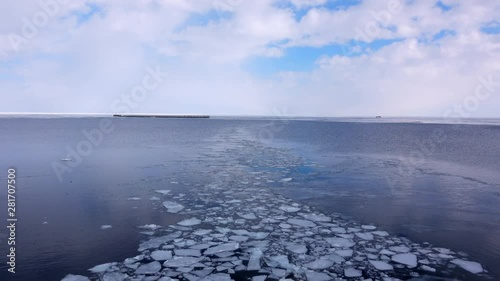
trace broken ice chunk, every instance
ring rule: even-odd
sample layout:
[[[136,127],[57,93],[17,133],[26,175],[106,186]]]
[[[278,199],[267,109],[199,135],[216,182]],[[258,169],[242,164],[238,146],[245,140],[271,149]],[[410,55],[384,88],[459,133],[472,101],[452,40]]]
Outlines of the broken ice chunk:
[[[143,264],[135,271],[135,274],[153,274],[161,270],[161,265],[158,261],[154,261],[154,262]]]
[[[263,254],[263,252],[259,249],[253,249],[251,252],[250,258],[248,263],[247,270],[252,271],[261,269],[260,260]]]
[[[335,251],[335,254],[341,257],[351,257],[353,255],[353,251],[352,249],[348,249],[346,250],[339,250]]]
[[[172,191],[170,190],[156,190],[154,191],[163,195],[167,195]]]
[[[393,266],[383,261],[379,261],[372,260],[368,261],[378,270],[384,271],[389,270],[393,270]]]
[[[280,255],[278,256],[273,256],[266,259],[266,263],[271,267],[276,267],[287,268],[290,266],[288,258],[288,256],[284,255]]]
[[[201,224],[201,220],[200,220],[196,218],[189,218],[191,219],[187,219],[177,223],[178,225],[185,226],[192,226]]]
[[[354,234],[356,235],[356,236],[364,240],[373,240],[374,238],[373,234],[369,233],[365,233],[359,232]]]
[[[151,258],[157,261],[164,261],[172,258],[172,252],[170,251],[160,250],[156,250],[151,253]]]
[[[397,254],[393,256],[392,257],[392,261],[399,263],[404,264],[411,268],[416,267],[417,265],[417,258],[414,254],[408,253],[404,253],[406,254]]]
[[[238,213],[239,216],[245,219],[252,220],[257,219],[256,215],[254,213],[250,213],[246,214]]]
[[[208,229],[201,229],[194,231],[193,234],[199,236],[204,236],[212,232],[212,230]]]
[[[113,272],[111,273],[107,273],[103,275],[102,280],[105,281],[120,281],[127,280],[125,279],[129,276],[123,273],[117,272]]]
[[[317,225],[314,222],[306,220],[299,219],[295,219],[291,218],[290,220],[289,218],[287,222],[290,224],[303,227],[314,227]]]
[[[410,251],[410,248],[409,248],[405,246],[393,246],[388,248],[390,249],[390,250],[394,252],[402,253],[406,253]]]
[[[129,201],[138,201],[142,199],[139,197],[131,197],[126,199]]]
[[[284,211],[287,212],[294,213],[292,212],[297,212],[301,209],[296,207],[283,205],[279,207],[279,209]]]
[[[230,236],[229,239],[235,241],[240,242],[244,242],[248,240],[250,238],[246,236],[232,235],[234,236]]]
[[[233,243],[229,243],[223,244],[213,247],[207,249],[203,254],[206,255],[212,255],[218,253],[230,251],[234,251],[238,249],[239,249],[239,243],[235,243],[237,242]]]
[[[385,231],[374,231],[372,232],[374,235],[381,236],[388,236],[389,234]]]
[[[358,277],[362,276],[362,272],[361,271],[351,267],[352,268],[348,268],[344,269],[344,275],[347,277]]]
[[[146,224],[148,225],[139,226],[139,228],[154,230],[161,228],[161,226],[153,224]]]
[[[176,256],[185,256],[200,257],[201,255],[201,254],[200,250],[192,249],[175,249],[174,252]]]
[[[233,280],[229,274],[222,273],[218,273],[216,274],[212,274],[205,277],[199,280],[202,281],[231,281]]]
[[[307,252],[307,247],[304,245],[298,245],[294,244],[286,247],[286,249],[294,253],[299,254],[303,254]]]
[[[333,266],[333,261],[324,259],[320,259],[313,261],[306,264],[305,265],[307,268],[315,270],[320,270],[328,268],[332,266]]]
[[[63,281],[90,281],[90,279],[84,276],[79,275],[75,275],[69,274],[70,275],[66,275],[62,280]]]
[[[102,273],[108,270],[114,263],[106,263],[104,264],[103,264],[95,266],[94,267],[89,269],[92,273]]]
[[[314,221],[317,222],[330,222],[331,220],[331,218],[322,214],[299,214],[303,217],[308,220]]]
[[[168,267],[172,267],[176,268],[181,267],[187,267],[197,263],[201,260],[200,258],[188,257],[173,257],[175,258],[166,261],[163,265],[163,266]]]
[[[451,261],[452,263],[457,265],[465,270],[475,274],[483,272],[483,268],[482,268],[481,264],[480,264],[476,262],[462,260],[458,259],[455,259]]]
[[[292,178],[284,178],[279,181],[283,182],[288,182],[292,180]]]
[[[112,225],[103,225],[102,224],[101,229],[106,230],[107,229],[111,229],[112,227]]]
[[[170,201],[164,201],[163,204],[164,207],[168,209],[166,210],[171,213],[177,213],[184,209],[184,206],[176,202]]]
[[[361,227],[366,230],[375,230],[376,228],[375,226],[371,225],[362,225]]]
[[[352,240],[344,238],[325,238],[325,240],[333,246],[335,247],[348,248],[349,248],[355,245],[355,244]]]
[[[325,273],[321,273],[312,271],[307,271],[305,274],[308,281],[325,281],[332,280],[332,279],[329,275]]]

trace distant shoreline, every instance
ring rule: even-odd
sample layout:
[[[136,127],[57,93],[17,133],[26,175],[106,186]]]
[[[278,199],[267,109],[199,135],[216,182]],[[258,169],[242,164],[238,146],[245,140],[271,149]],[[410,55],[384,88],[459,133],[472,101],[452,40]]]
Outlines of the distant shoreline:
[[[113,117],[122,117],[127,118],[131,117],[140,118],[210,118],[210,116],[208,115],[163,115],[145,114],[113,114]]]

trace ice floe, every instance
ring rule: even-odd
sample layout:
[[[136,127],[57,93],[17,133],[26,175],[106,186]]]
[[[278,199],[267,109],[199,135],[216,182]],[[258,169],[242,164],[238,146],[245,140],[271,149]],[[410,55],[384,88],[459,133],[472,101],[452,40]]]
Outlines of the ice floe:
[[[180,222],[168,224],[161,220],[155,222],[163,225],[149,224],[141,226],[139,231],[147,234],[138,246],[138,256],[119,262],[95,266],[91,270],[92,280],[197,281],[250,280],[254,281],[277,280],[283,281],[294,280],[322,281],[331,280],[407,280],[425,275],[454,277],[453,270],[466,274],[486,274],[486,270],[478,263],[465,260],[463,256],[451,250],[430,245],[414,243],[406,238],[395,236],[372,225],[362,225],[336,214],[324,214],[309,206],[277,194],[267,187],[265,183],[272,183],[280,187],[287,187],[286,181],[291,183],[290,168],[295,162],[277,157],[271,168],[282,172],[251,171],[258,157],[241,157],[249,162],[242,163],[235,160],[226,164],[223,172],[217,164],[201,174],[204,181],[192,184],[196,188],[186,189],[179,193],[174,190],[156,190],[145,197],[157,202],[149,202],[156,208],[167,209],[161,215],[177,218],[181,216]],[[68,274],[63,281],[90,281],[87,277]],[[245,143],[233,148],[235,152],[246,149],[251,144]],[[177,176],[170,179],[185,185],[185,181]],[[300,184],[300,176],[294,174],[293,184]],[[168,197],[168,201],[158,198],[159,194]]]
[[[165,208],[166,208],[168,212],[173,213],[177,213],[183,210],[184,208],[184,206],[176,202],[170,201],[165,201],[162,203]]]

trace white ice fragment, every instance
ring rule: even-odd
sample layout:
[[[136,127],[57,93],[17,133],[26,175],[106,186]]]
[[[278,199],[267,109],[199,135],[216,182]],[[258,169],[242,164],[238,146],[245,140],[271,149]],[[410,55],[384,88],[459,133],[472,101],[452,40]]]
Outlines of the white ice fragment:
[[[397,253],[384,249],[381,251],[380,250],[380,254],[383,255],[391,255],[391,256],[396,254]]]
[[[172,258],[172,253],[171,251],[161,250],[156,250],[151,253],[151,258],[157,261],[164,261]]]
[[[399,263],[404,264],[412,268],[417,266],[417,258],[414,254],[408,253],[404,253],[406,254],[397,254],[392,256],[392,261]]]
[[[146,229],[155,230],[161,228],[161,226],[154,224],[146,224],[148,225],[139,226],[139,228]]]
[[[305,254],[307,251],[307,247],[304,245],[298,245],[294,244],[286,247],[287,250],[297,254]]]
[[[260,276],[256,276],[252,277],[252,281],[265,281],[267,279],[267,275],[258,275]]]
[[[113,272],[111,273],[107,273],[103,275],[102,280],[105,281],[121,281],[126,280],[127,277],[128,279],[128,275],[127,275],[123,273],[117,272]]]
[[[218,273],[216,274],[212,274],[205,277],[199,280],[200,281],[231,281],[233,280],[229,274],[222,273]]]
[[[139,197],[131,197],[126,199],[129,201],[138,201],[142,199]]]
[[[187,219],[177,223],[178,225],[185,226],[192,226],[201,224],[201,220],[200,220],[196,218],[189,218],[191,219]]]
[[[378,270],[384,271],[389,270],[393,270],[393,266],[383,261],[379,261],[372,260],[368,261]]]
[[[394,252],[402,253],[406,253],[410,251],[410,248],[409,248],[405,246],[393,246],[388,248],[390,249],[390,250]]]
[[[381,236],[387,236],[390,234],[385,231],[374,231],[372,232],[374,235]]]
[[[284,178],[279,181],[283,182],[288,182],[292,180],[292,178]]]
[[[313,214],[299,214],[305,219],[317,222],[330,222],[331,220],[331,218],[322,214],[315,214],[311,213]]]
[[[335,227],[331,228],[332,232],[343,234],[347,232],[346,231],[345,228],[339,227]]]
[[[158,201],[161,199],[159,197],[153,196],[148,200],[154,201]]]
[[[370,225],[362,225],[361,227],[366,230],[375,230],[376,228],[376,226]]]
[[[106,230],[107,229],[111,229],[112,227],[112,225],[103,225],[102,224],[101,229]]]
[[[290,266],[289,262],[288,257],[287,255],[279,255],[277,256],[273,256],[266,259],[266,262],[269,266],[274,267],[288,268]]]
[[[289,218],[287,222],[290,224],[303,227],[314,227],[317,225],[313,222],[308,220],[296,219],[291,218],[290,220]]]
[[[279,207],[280,210],[291,213],[297,212],[301,209],[299,208],[291,206],[283,205]]]
[[[238,213],[239,216],[245,219],[252,220],[257,219],[256,215],[253,213],[241,214],[243,213]]]
[[[465,270],[475,274],[483,272],[483,268],[482,268],[481,264],[480,264],[476,262],[462,260],[458,259],[455,259],[451,261],[451,262],[459,266]]]
[[[163,195],[167,195],[172,191],[170,190],[156,190],[154,191]]]
[[[374,238],[373,234],[369,233],[358,232],[354,234],[356,235],[356,236],[364,240],[373,240]]]
[[[89,269],[92,273],[102,273],[108,270],[114,263],[106,263],[104,264],[103,264],[95,266],[94,267]]]
[[[235,241],[240,242],[244,242],[248,240],[250,238],[246,236],[232,235],[234,236],[230,236],[229,239]]]
[[[201,229],[194,231],[193,234],[199,236],[204,236],[212,232],[212,230],[208,229]]]
[[[79,275],[75,275],[69,274],[70,275],[66,275],[62,280],[63,281],[90,281],[90,279],[84,276]]]
[[[248,263],[247,270],[252,271],[261,269],[260,260],[263,254],[263,253],[260,249],[256,248],[258,249],[253,249],[251,252],[250,258]]]
[[[337,250],[336,249],[335,254],[341,257],[351,257],[353,254],[353,250],[351,249],[346,249],[344,250]]]
[[[313,261],[306,264],[305,265],[307,268],[315,270],[320,270],[328,268],[332,266],[333,266],[333,261],[325,259],[320,259]]]
[[[233,242],[235,243],[230,243],[222,244],[208,249],[202,254],[207,255],[211,255],[224,252],[230,251],[234,251],[238,249],[239,249],[239,243]]]
[[[270,234],[266,232],[250,232],[248,235],[253,239],[260,240],[264,239],[265,238]]]
[[[344,238],[325,238],[325,240],[333,246],[336,247],[344,248],[348,248],[354,246],[355,244],[352,240]]]
[[[184,209],[184,206],[176,202],[170,201],[164,201],[163,204],[164,207],[168,209],[166,210],[171,213],[177,213]]]
[[[152,274],[156,273],[161,270],[161,265],[158,261],[154,261],[154,262],[143,264],[135,271],[135,274]]]
[[[362,276],[362,272],[361,271],[351,267],[349,268],[344,269],[344,276],[349,277],[358,277]]]
[[[421,268],[422,269],[426,271],[432,272],[436,272],[436,269],[426,265],[422,265]]]
[[[173,257],[175,258],[166,261],[163,265],[163,266],[168,267],[172,267],[176,268],[181,267],[187,267],[197,263],[201,260],[200,258],[188,257]]]
[[[325,273],[316,272],[312,271],[308,271],[305,273],[307,280],[308,281],[327,281],[332,280],[332,277]]]
[[[201,255],[201,254],[200,250],[192,249],[175,249],[174,252],[176,256],[185,256],[200,257]]]

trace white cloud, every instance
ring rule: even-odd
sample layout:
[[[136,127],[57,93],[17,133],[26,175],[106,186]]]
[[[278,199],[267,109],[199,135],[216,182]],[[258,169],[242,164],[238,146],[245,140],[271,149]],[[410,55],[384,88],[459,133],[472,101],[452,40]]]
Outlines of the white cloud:
[[[0,59],[0,93],[5,101],[0,106],[0,111],[108,112],[111,101],[139,82],[147,65],[158,65],[170,73],[170,77],[137,111],[224,114],[272,114],[272,109],[287,107],[290,114],[331,116],[368,115],[439,115],[451,105],[473,93],[480,77],[494,72],[500,82],[500,35],[480,33],[480,27],[499,18],[500,5],[485,0],[471,1],[442,1],[454,8],[444,13],[433,1],[427,0],[404,4],[398,13],[391,12],[390,1],[364,1],[359,5],[340,10],[329,10],[321,6],[326,0],[290,0],[295,7],[310,10],[300,19],[296,18],[292,9],[282,7],[272,0],[253,1],[227,0],[201,1],[189,0],[161,0],[121,1],[117,0],[73,1],[68,5],[61,5],[59,12],[15,53],[7,37],[11,33],[22,34],[23,17],[30,19],[42,9],[35,1],[6,1],[0,6],[0,51],[5,57]],[[284,72],[268,78],[245,71],[242,66],[249,58],[260,56],[273,58],[287,56],[286,49],[295,46],[322,46],[359,39],[359,30],[369,35],[369,41],[380,39],[401,39],[390,45],[355,57],[325,56],[318,60],[316,69],[309,72]],[[495,95],[483,103],[474,114],[478,116],[499,116],[493,109],[500,105],[500,99]],[[77,16],[89,12],[90,2],[100,7],[100,11],[82,23]],[[431,39],[442,30],[453,30],[455,34],[435,42]],[[193,15],[203,18],[206,24],[188,25]],[[214,18],[214,7],[222,18]]]

